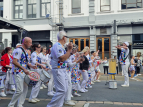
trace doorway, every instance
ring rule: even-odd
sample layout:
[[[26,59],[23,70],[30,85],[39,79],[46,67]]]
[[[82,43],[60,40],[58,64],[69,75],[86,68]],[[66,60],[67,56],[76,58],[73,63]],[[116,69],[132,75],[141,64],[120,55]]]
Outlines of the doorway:
[[[78,47],[78,51],[82,51],[86,45],[87,46],[90,47],[90,38],[71,38],[70,37],[69,42],[71,42],[77,45]]]
[[[111,58],[111,54],[110,41],[110,37],[97,37],[96,40],[97,45],[96,43],[97,48],[96,46],[97,52],[99,49],[99,55],[101,59],[105,59],[103,58],[107,57],[107,59]]]

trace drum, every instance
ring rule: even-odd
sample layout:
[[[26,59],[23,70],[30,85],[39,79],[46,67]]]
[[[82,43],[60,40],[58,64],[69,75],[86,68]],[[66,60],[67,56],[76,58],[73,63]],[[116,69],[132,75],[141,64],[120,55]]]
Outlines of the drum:
[[[6,75],[2,75],[4,76],[0,76],[0,89],[6,88],[5,87],[5,85]]]
[[[29,86],[35,86],[40,79],[40,75],[36,72],[31,71],[29,75],[26,75],[24,79],[25,83]]]
[[[41,76],[40,77],[41,81],[46,83],[50,80],[50,76],[47,71],[43,70]]]
[[[7,75],[5,74],[7,73],[2,71],[2,66],[0,66],[0,76]]]

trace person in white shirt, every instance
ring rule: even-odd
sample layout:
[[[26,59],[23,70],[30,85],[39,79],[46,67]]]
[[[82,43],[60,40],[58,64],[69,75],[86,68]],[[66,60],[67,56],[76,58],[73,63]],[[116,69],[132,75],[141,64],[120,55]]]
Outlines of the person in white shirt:
[[[55,92],[53,90],[54,84],[54,80],[52,71],[51,60],[51,51],[49,50],[46,56],[46,60],[47,68],[49,68],[48,72],[50,76],[50,79],[48,83],[48,91],[47,95],[50,96],[54,96]],[[51,49],[52,49],[52,48],[51,47]]]
[[[128,42],[124,42],[123,45],[124,46],[116,46],[116,48],[121,50],[121,53],[120,58],[119,58],[122,69],[125,79],[125,81],[123,85],[120,86],[124,87],[129,87],[129,79],[128,72],[128,68],[130,64],[128,57],[129,55],[129,47],[128,49],[129,43]]]
[[[13,61],[12,70],[14,77],[16,88],[16,90],[12,98],[10,103],[9,103],[8,107],[14,107],[15,103],[18,101],[17,107],[23,107],[24,102],[27,94],[28,89],[28,85],[24,82],[24,79],[25,75],[29,75],[29,71],[27,70],[27,66],[32,67],[30,68],[36,69],[36,66],[34,66],[27,62],[29,61],[26,60],[28,55],[26,51],[32,44],[32,39],[28,37],[25,37],[23,41],[23,46],[22,44],[21,48],[19,48],[15,49],[14,53],[13,54]],[[26,54],[25,55],[23,51],[25,51]]]
[[[39,54],[40,54],[41,49],[41,45],[39,44],[34,44],[32,47],[34,51],[31,55],[31,63],[32,65],[36,65],[37,67],[37,69],[35,69],[31,68],[31,70],[36,72],[40,75],[41,75],[42,69],[42,68],[46,70],[47,70],[45,66],[42,64],[41,63],[41,59]],[[32,89],[31,94],[29,98],[29,103],[35,103],[40,101],[41,100],[37,99],[37,97],[39,93],[41,85],[41,80],[39,81],[38,82],[34,87],[33,85]]]
[[[48,107],[62,107],[64,102],[65,96],[67,92],[68,86],[68,79],[66,71],[67,66],[67,62],[66,60],[70,57],[72,50],[73,46],[72,43],[69,43],[67,47],[67,53],[63,45],[65,44],[67,40],[67,36],[65,32],[63,31],[61,31],[57,34],[58,42],[55,43],[52,48],[51,53],[51,59],[52,57],[51,61],[52,69],[54,80],[55,85],[56,93],[53,97],[51,101],[47,106]]]
[[[42,46],[41,51],[41,53],[39,55],[41,59],[41,64],[46,67],[46,46]],[[48,87],[44,85],[44,82],[42,82],[42,84],[40,88],[41,89],[46,88]]]

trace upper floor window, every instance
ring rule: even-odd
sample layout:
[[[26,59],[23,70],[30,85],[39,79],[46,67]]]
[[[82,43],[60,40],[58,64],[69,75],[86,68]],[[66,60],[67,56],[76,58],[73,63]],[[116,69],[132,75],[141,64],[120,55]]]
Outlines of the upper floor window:
[[[110,11],[110,0],[99,0],[101,1],[100,4],[100,10],[103,11]]]
[[[3,2],[4,1],[0,2],[0,16],[3,17]]]
[[[14,18],[17,19],[22,19],[23,17],[23,0],[15,0],[14,3],[15,7],[14,5]]]
[[[41,15],[42,17],[46,16],[46,15],[51,13],[51,7],[50,3],[51,5],[51,0],[41,0]]]
[[[81,0],[72,0],[72,14],[81,13]]]
[[[28,18],[36,18],[36,0],[28,0]]]
[[[142,0],[122,0],[122,7],[121,5],[122,9],[127,9],[138,8],[142,8]]]

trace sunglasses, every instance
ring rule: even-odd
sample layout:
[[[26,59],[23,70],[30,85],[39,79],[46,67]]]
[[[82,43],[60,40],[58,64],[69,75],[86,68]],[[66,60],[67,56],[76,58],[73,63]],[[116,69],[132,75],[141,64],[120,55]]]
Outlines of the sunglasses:
[[[63,36],[67,38],[69,37],[67,36]]]
[[[42,46],[38,47],[36,48],[42,48],[40,47]]]

